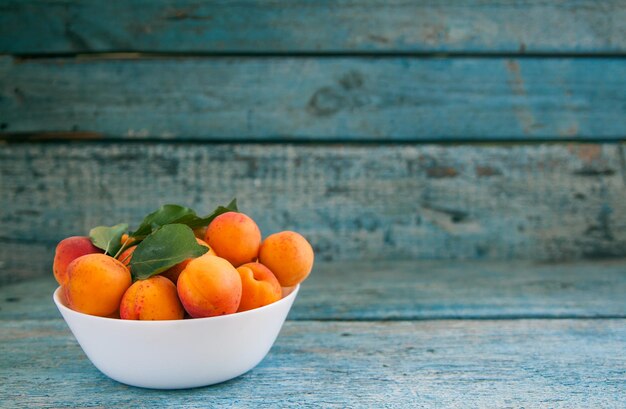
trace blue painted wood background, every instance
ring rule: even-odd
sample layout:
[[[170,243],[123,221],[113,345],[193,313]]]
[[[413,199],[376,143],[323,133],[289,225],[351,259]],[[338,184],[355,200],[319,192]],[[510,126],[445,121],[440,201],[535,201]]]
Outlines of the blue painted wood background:
[[[175,0],[79,1],[1,0],[0,7],[0,199],[2,283],[46,273],[54,243],[67,235],[84,234],[92,225],[126,220],[132,224],[164,200],[181,202],[207,212],[216,202],[238,195],[243,209],[258,219],[265,233],[287,228],[304,230],[322,260],[389,259],[533,259],[545,261],[626,256],[626,163],[623,144],[626,131],[626,3],[622,1],[395,1],[219,1]]]
[[[424,0],[416,1],[394,0],[269,0],[211,1],[191,0],[69,0],[52,2],[44,0],[3,0],[0,4],[0,51],[12,54],[39,54],[130,51],[137,52],[258,53],[403,52],[517,53],[532,52],[557,53],[623,53],[626,48],[625,28],[626,6],[622,0],[573,0],[569,1],[519,0]]]
[[[626,247],[626,2],[622,0],[385,0],[109,0],[0,0],[0,380],[0,407],[207,407],[358,407],[369,404],[388,407],[622,407],[626,343],[625,264]],[[269,356],[249,374],[215,387],[163,392],[131,388],[109,380],[90,364],[49,302],[55,284],[50,273],[53,248],[62,237],[86,233],[94,224],[133,223],[164,202],[178,202],[206,212],[235,195],[265,233],[294,228],[308,236],[316,251],[316,265]]]

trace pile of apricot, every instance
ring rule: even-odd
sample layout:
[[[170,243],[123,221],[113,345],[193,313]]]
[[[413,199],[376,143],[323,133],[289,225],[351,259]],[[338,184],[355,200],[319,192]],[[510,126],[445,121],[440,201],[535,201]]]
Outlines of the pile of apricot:
[[[135,320],[169,320],[218,316],[259,308],[280,300],[283,294],[307,278],[313,267],[314,253],[310,244],[302,235],[291,231],[284,231],[270,235],[262,240],[261,232],[255,221],[243,213],[229,212],[218,216],[204,229],[195,231],[198,243],[209,248],[206,253],[196,258],[186,260],[157,275],[133,282],[129,266],[135,246],[128,248],[115,258],[93,245],[89,237],[74,236],[64,239],[57,245],[53,267],[54,276],[60,285],[68,307],[76,311],[97,316]]]

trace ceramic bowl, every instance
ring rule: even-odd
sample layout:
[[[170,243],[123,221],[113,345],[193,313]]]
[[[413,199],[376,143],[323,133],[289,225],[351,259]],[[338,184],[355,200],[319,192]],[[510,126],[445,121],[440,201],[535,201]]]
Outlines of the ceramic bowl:
[[[92,316],[68,309],[59,287],[54,293],[53,299],[64,319],[88,358],[102,373],[119,382],[133,386],[158,389],[175,389],[199,387],[226,381],[241,375],[255,367],[267,354],[275,341],[299,290],[299,286],[279,301],[257,309],[218,317],[165,321],[133,321]]]

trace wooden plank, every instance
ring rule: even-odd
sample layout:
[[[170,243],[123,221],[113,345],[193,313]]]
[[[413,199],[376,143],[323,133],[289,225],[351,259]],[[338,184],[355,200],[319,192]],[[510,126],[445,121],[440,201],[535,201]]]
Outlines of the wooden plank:
[[[297,300],[289,316],[290,320],[392,320],[552,318],[626,318],[626,260],[583,262],[556,264],[539,264],[528,262],[422,261],[364,261],[318,263],[309,279],[303,284]],[[51,319],[61,316],[51,304],[52,293],[57,285],[48,266],[47,277],[0,287],[0,320]]]
[[[626,51],[626,5],[621,0],[549,2],[538,0],[514,1],[430,0],[409,2],[401,0],[338,0],[319,2],[304,0],[280,1],[245,0],[241,1],[157,0],[69,1],[55,2],[40,0],[7,0],[0,7],[0,53],[63,53],[141,51],[162,52],[275,52],[470,52],[485,53],[564,52],[601,53]]]
[[[0,259],[12,268],[1,270],[10,277],[30,268],[19,267],[19,259],[34,267],[50,263],[53,246],[65,236],[86,234],[91,227],[126,222],[136,226],[144,215],[165,203],[182,203],[205,213],[237,196],[242,210],[256,219],[264,235],[289,228],[310,238],[319,260],[478,259],[506,260],[517,259],[554,260],[626,256],[626,191],[621,146],[614,144],[464,145],[321,145],[139,144],[49,144],[7,144],[0,149],[0,192],[2,198]],[[16,247],[36,244],[30,256],[27,249]]]
[[[21,242],[18,240],[6,240],[4,238],[0,240],[0,285],[41,277],[51,272],[55,246],[55,243],[45,243],[29,241]],[[2,218],[3,210],[0,214],[0,218]]]
[[[259,366],[238,379],[211,387],[180,391],[156,391],[128,387],[109,380],[90,364],[61,320],[45,321],[0,321],[0,344],[2,364],[0,368],[0,395],[7,407],[172,407],[205,408],[208,404],[217,407],[351,407],[369,405],[384,407],[541,407],[561,408],[582,407],[619,407],[623,406],[626,360],[626,320],[526,320],[504,321],[449,321],[370,323],[340,322],[287,322],[271,352]]]
[[[424,58],[151,58],[112,59],[108,58],[23,60],[0,57],[0,131],[19,140],[24,138],[23,133],[54,131],[53,137],[65,138],[63,133],[74,132],[76,137],[96,138],[270,141],[321,141],[526,140],[537,139],[622,140],[626,132],[626,60],[618,58],[565,58],[543,59],[472,58],[450,59]]]

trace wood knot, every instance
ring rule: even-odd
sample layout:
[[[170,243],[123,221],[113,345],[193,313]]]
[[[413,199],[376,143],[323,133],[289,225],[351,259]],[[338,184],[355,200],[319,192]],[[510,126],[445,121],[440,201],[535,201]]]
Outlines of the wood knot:
[[[364,81],[362,74],[357,71],[350,71],[344,75],[339,79],[339,83],[341,87],[347,90],[351,90],[354,89],[359,88],[363,85]]]
[[[344,97],[337,91],[330,87],[323,87],[316,91],[311,98],[308,104],[307,109],[308,111],[317,116],[328,116],[334,114],[342,109],[345,103]]]
[[[367,96],[361,89],[364,83],[364,79],[361,73],[352,70],[341,76],[337,81],[338,85],[323,87],[317,90],[308,102],[307,110],[311,113],[317,116],[327,116],[332,115],[343,109],[351,109],[360,107],[368,104],[369,100]]]

